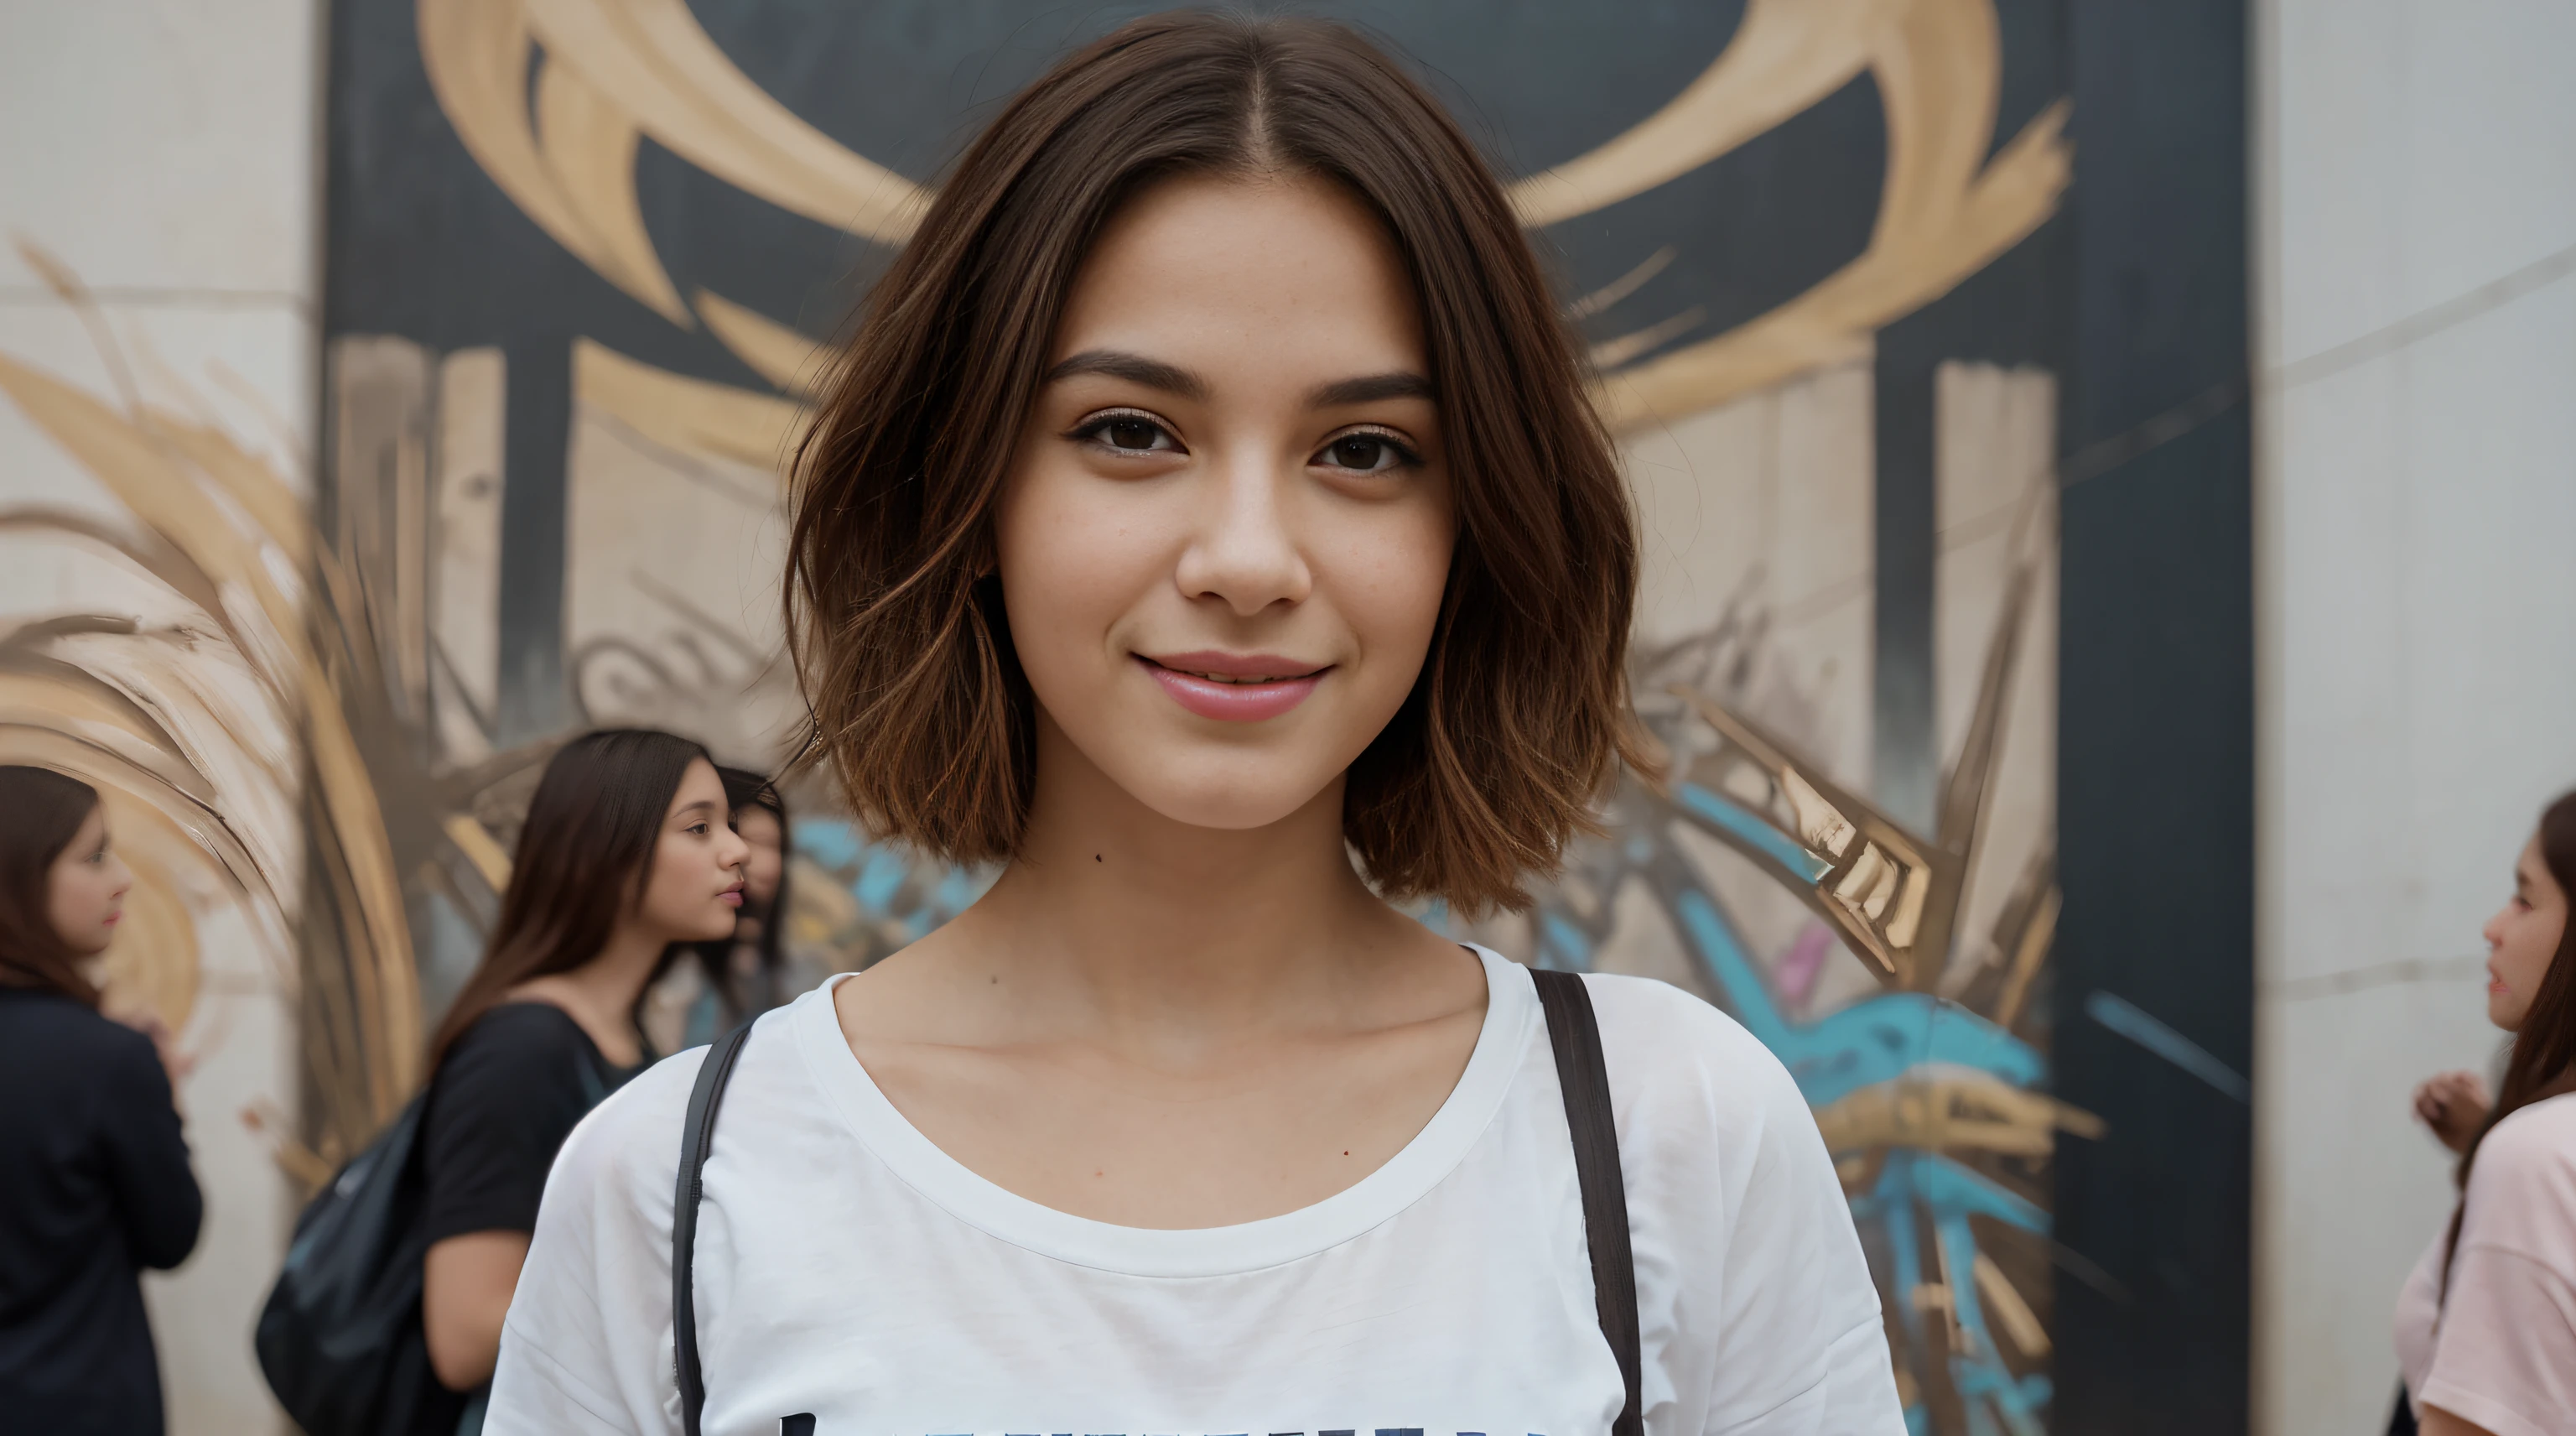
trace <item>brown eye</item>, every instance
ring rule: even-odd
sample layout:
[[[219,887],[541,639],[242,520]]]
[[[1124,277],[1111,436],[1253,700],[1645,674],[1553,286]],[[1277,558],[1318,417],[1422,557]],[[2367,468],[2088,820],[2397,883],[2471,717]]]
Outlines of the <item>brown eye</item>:
[[[1100,431],[1100,436],[1111,448],[1133,452],[1148,452],[1158,447],[1157,440],[1163,437],[1161,428],[1150,421],[1136,417],[1120,416],[1106,420]]]
[[[1418,461],[1413,454],[1388,436],[1357,432],[1332,441],[1317,458],[1326,465],[1357,472],[1383,472]]]

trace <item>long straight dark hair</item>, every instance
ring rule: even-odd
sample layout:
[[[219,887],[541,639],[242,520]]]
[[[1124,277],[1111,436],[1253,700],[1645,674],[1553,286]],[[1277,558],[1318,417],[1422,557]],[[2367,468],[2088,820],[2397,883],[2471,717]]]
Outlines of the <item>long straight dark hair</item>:
[[[48,768],[9,764],[0,770],[0,862],[0,985],[54,991],[96,1009],[101,992],[82,970],[82,958],[64,941],[53,920],[50,904],[50,870],[99,803],[97,791],[84,781]]]
[[[605,949],[620,918],[638,906],[664,817],[691,762],[712,760],[700,744],[659,730],[632,728],[593,731],[569,742],[551,758],[534,793],[518,841],[511,878],[482,963],[456,996],[431,1045],[433,1070],[458,1037],[521,982],[578,968]]]
[[[2515,1039],[2495,1104],[2459,1159],[2455,1175],[2461,1195],[2447,1236],[2444,1272],[2445,1296],[2451,1258],[2456,1253],[2470,1177],[2480,1145],[2497,1124],[2525,1105],[2576,1090],[2576,911],[2572,913]],[[2568,903],[2576,907],[2576,791],[2555,799],[2542,815],[2536,833],[2541,860]]]

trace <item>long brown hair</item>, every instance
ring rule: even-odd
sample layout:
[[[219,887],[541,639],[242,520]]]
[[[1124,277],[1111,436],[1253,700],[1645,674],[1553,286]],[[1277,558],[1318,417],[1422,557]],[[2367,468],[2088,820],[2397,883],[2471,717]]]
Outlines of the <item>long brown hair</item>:
[[[580,967],[605,949],[620,918],[640,904],[647,871],[674,795],[691,762],[712,760],[701,744],[652,729],[609,729],[587,733],[566,744],[549,762],[537,786],[520,832],[510,881],[481,964],[460,990],[431,1043],[433,1068],[458,1037],[521,982]]]
[[[1640,756],[1624,675],[1638,555],[1627,495],[1550,288],[1491,170],[1435,99],[1353,31],[1321,21],[1175,13],[1133,21],[1076,53],[1016,97],[968,149],[872,295],[796,463],[786,603],[790,648],[814,718],[807,758],[828,758],[869,826],[954,861],[1006,860],[1019,846],[1033,784],[1035,704],[1014,653],[991,560],[990,520],[1080,263],[1108,218],[1143,187],[1177,174],[1310,175],[1339,186],[1375,214],[1401,257],[1417,298],[1456,489],[1457,534],[1440,617],[1415,691],[1349,772],[1343,828],[1373,880],[1388,897],[1440,896],[1462,910],[1526,906],[1524,875],[1552,867],[1617,758]]]
[[[2457,1163],[2456,1179],[2461,1195],[2446,1238],[2445,1289],[2452,1255],[2456,1253],[2470,1177],[2480,1145],[2497,1124],[2522,1107],[2576,1090],[2576,911],[2571,911],[2558,945],[2515,1037],[2496,1101]],[[2576,908],[2576,791],[2555,799],[2541,815],[2535,840],[2544,866],[2570,906]]]
[[[82,970],[83,958],[63,938],[51,915],[50,870],[100,803],[96,790],[81,780],[48,768],[9,764],[0,771],[0,863],[0,986],[51,990],[95,1008],[102,994]]]

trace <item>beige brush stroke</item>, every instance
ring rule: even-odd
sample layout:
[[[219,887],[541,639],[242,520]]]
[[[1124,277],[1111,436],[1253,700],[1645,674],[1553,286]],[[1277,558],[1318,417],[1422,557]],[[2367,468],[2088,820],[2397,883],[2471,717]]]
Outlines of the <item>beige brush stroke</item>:
[[[361,998],[356,1020],[364,1051],[385,1055],[365,1071],[369,1103],[380,1119],[392,1115],[417,1081],[419,1058],[418,996],[400,887],[375,792],[328,676],[310,644],[298,604],[282,589],[266,558],[276,541],[241,533],[226,510],[195,480],[257,464],[225,435],[147,408],[130,419],[87,393],[0,356],[0,390],[138,517],[222,586],[239,585],[253,595],[271,630],[268,640],[292,658],[290,672],[261,672],[287,711],[298,715],[331,831],[346,850],[358,921],[371,950],[351,967]],[[214,466],[195,465],[189,456],[200,451],[216,457]],[[216,614],[217,619],[238,622],[241,615]]]
[[[451,813],[443,821],[442,827],[457,850],[464,855],[495,893],[506,892],[512,867],[512,860],[492,835],[471,814]]]
[[[113,843],[136,874],[116,933],[101,965],[100,975],[110,1006],[139,1006],[155,1015],[175,1035],[186,1031],[203,984],[196,924],[181,871],[205,869],[209,857],[145,798],[116,787],[101,786],[101,802]]]
[[[1989,1255],[1979,1252],[1974,1259],[1972,1269],[1976,1288],[1983,1296],[2008,1336],[2025,1356],[2035,1358],[2046,1357],[2053,1348],[2045,1327],[2026,1300]]]
[[[694,295],[695,304],[709,331],[744,363],[785,392],[809,399],[817,396],[828,357],[826,347],[805,334],[701,288]]]
[[[694,321],[663,266],[645,228],[636,186],[636,157],[641,133],[633,118],[597,90],[577,67],[549,60],[538,74],[535,109],[538,143],[563,199],[581,218],[596,247],[595,264],[604,277],[672,323],[687,329]]]
[[[1697,169],[1821,101],[1868,67],[1875,38],[1910,0],[1752,0],[1734,36],[1708,69],[1658,112],[1602,146],[1576,159],[1513,183],[1508,195],[1523,225],[1542,227],[1604,208]]]
[[[2052,214],[2071,174],[2071,157],[2061,135],[2068,109],[2063,100],[2036,117],[1995,157],[1938,234],[1883,236],[1864,255],[1791,302],[1716,338],[1608,376],[1596,395],[1606,422],[1622,431],[1675,420],[1819,366],[1867,356],[1876,329],[1947,292],[2032,232]]]
[[[718,456],[782,474],[790,448],[809,416],[805,410],[790,401],[717,383],[674,374],[627,357],[585,336],[573,345],[573,386],[576,401],[597,407],[649,441],[677,452]]]
[[[34,684],[15,676],[0,678],[0,750],[12,761],[31,761],[79,772],[143,797],[214,859],[227,885],[245,897],[271,897],[276,891],[273,876],[260,870],[250,848],[230,830],[212,804],[171,781],[166,763],[158,762],[147,741],[113,723],[99,723],[63,711],[67,694],[62,686]]]
[[[114,839],[136,871],[136,886],[128,898],[127,915],[99,975],[111,1010],[148,1010],[176,1032],[184,1029],[192,1013],[198,986],[198,948],[177,872],[189,867],[227,887],[231,874],[195,839],[198,835],[171,816],[167,795],[146,777],[107,760],[69,735],[0,718],[0,761],[50,767],[88,780],[102,795]]]
[[[417,40],[430,86],[453,130],[481,168],[536,223],[566,249],[598,269],[601,249],[583,217],[559,188],[552,169],[538,145],[525,99],[534,55],[524,0],[421,0],[416,9]]]
[[[663,146],[720,179],[792,212],[882,243],[896,246],[910,237],[928,200],[922,187],[856,154],[809,125],[744,75],[701,28],[683,0],[528,0],[528,20],[554,62],[573,65]]]

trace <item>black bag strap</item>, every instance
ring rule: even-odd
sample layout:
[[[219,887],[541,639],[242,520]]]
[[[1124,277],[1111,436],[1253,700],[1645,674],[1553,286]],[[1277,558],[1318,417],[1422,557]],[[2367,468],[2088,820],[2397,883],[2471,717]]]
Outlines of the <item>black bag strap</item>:
[[[1620,1368],[1625,1386],[1625,1405],[1612,1427],[1612,1436],[1642,1436],[1641,1348],[1630,1229],[1614,1118],[1600,1034],[1584,981],[1578,974],[1532,968],[1531,974],[1545,1012],[1572,1141],[1593,1276],[1599,1326]]]
[[[754,1024],[747,1020],[716,1041],[701,1064],[687,1104],[675,1193],[672,1232],[673,1315],[676,1374],[685,1436],[700,1436],[705,1395],[694,1318],[693,1273],[694,1241],[703,1183],[703,1170],[712,1146],[715,1119],[726,1085]]]
[[[1534,969],[1530,971],[1545,1012],[1571,1134],[1594,1280],[1598,1322],[1622,1372],[1626,1400],[1611,1436],[1642,1436],[1640,1340],[1629,1224],[1605,1063],[1597,1023],[1583,981],[1577,974]],[[674,1204],[672,1250],[674,1344],[684,1436],[700,1436],[705,1393],[695,1331],[692,1263],[704,1165],[712,1146],[714,1122],[725,1087],[753,1025],[747,1021],[716,1042],[702,1063],[687,1105]]]

